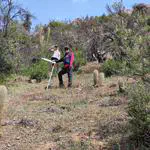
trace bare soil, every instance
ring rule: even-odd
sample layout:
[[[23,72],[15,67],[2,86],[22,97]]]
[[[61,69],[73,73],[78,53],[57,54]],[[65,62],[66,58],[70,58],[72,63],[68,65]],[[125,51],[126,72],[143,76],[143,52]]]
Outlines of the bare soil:
[[[118,141],[126,134],[128,117],[126,112],[127,98],[122,94],[118,94],[118,77],[107,78],[103,83],[103,86],[95,88],[93,87],[92,74],[85,74],[76,75],[75,73],[73,87],[71,88],[66,88],[62,89],[58,88],[58,83],[57,78],[53,78],[53,84],[51,88],[45,91],[45,87],[47,84],[47,80],[45,80],[40,83],[36,83],[32,84],[22,80],[8,83],[9,97],[9,105],[7,114],[7,118],[3,119],[3,135],[0,139],[0,150],[89,150],[102,150],[113,149],[112,144]],[[67,77],[65,76],[65,82],[67,85]],[[124,79],[125,81],[127,77],[119,77]]]

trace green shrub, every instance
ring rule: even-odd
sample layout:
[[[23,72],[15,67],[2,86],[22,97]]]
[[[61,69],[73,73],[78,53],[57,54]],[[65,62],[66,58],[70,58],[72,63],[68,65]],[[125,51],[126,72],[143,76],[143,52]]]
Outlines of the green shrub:
[[[48,71],[49,67],[47,66],[50,65],[46,62],[42,60],[40,60],[40,61],[34,64],[32,64],[32,66],[28,68],[27,68],[22,71],[23,75],[26,75],[30,77],[30,79],[36,79],[38,81],[42,81],[40,80],[44,79],[48,77]]]
[[[123,62],[119,61],[111,60],[106,60],[108,61],[104,62],[104,65],[103,63],[102,69],[106,77],[108,77],[114,75],[118,75],[122,73],[125,65]]]
[[[11,63],[9,63],[9,59],[11,59],[7,57],[7,48],[8,50],[7,44],[8,46],[7,40],[2,37],[1,36],[0,34],[0,83],[1,83],[5,82],[7,78],[10,74],[11,73],[13,68]]]
[[[6,76],[4,74],[0,74],[0,84],[2,84],[6,82]]]
[[[12,71],[12,67],[7,61],[6,62],[4,58],[0,56],[0,83],[2,83],[6,82],[7,77],[9,76]]]
[[[131,136],[134,141],[135,141],[137,146],[140,147],[145,147],[143,150],[147,148],[147,149],[150,148],[150,144],[149,146],[150,140],[150,87],[148,84],[147,87],[142,83],[138,83],[129,88],[129,97],[128,110],[128,114],[130,118],[129,122],[130,124]]]
[[[74,71],[78,71],[79,67],[86,64],[86,60],[85,60],[83,52],[81,49],[74,49],[73,47],[74,56],[75,58],[73,66],[74,67]]]
[[[140,76],[144,74],[146,74],[150,72],[149,61],[147,60],[145,60],[144,64],[141,63],[137,61],[132,61],[132,64],[131,62],[129,66],[127,62],[126,65],[127,63],[126,68],[126,69],[124,73],[126,74],[135,75],[140,75]]]

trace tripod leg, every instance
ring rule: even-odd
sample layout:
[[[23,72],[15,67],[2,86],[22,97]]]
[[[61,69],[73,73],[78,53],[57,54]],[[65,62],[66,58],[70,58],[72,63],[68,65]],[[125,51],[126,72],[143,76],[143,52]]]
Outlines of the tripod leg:
[[[48,89],[50,85],[52,76],[53,75],[54,67],[53,65],[51,72],[50,77],[48,81],[47,88]]]

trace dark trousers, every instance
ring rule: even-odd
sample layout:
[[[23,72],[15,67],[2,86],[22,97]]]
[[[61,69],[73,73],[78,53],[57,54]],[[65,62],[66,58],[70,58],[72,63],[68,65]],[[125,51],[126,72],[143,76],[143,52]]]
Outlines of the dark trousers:
[[[54,70],[54,76],[56,72],[58,72],[59,67],[58,64],[53,64],[50,63],[49,70],[51,70],[54,65],[55,65],[56,70],[55,68]],[[55,62],[59,60],[58,59],[54,57],[51,57],[51,60]]]
[[[58,59],[54,57],[51,57],[51,60],[56,61],[58,61]]]
[[[62,70],[58,73],[59,83],[60,86],[63,85],[63,77],[62,76],[67,73],[68,75],[68,86],[71,86],[72,84],[72,68],[62,68]]]

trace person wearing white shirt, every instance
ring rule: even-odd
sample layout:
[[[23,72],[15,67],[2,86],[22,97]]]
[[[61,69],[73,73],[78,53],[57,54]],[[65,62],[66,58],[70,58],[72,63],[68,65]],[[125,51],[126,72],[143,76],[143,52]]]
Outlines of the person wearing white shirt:
[[[61,56],[61,54],[59,50],[59,48],[56,44],[54,47],[55,48],[52,48],[48,49],[52,52],[53,52],[53,54],[51,58],[51,60],[56,62],[56,61],[60,60]],[[56,70],[57,72],[59,68],[58,64],[52,64],[52,66],[55,65],[56,66]],[[51,71],[48,72],[48,73],[50,77]],[[49,70],[51,70],[51,66],[50,64]]]
[[[60,53],[59,49],[57,45],[55,45],[53,50],[54,52],[51,58],[51,60],[56,61],[60,60]],[[51,51],[52,51],[52,50],[51,49]]]

